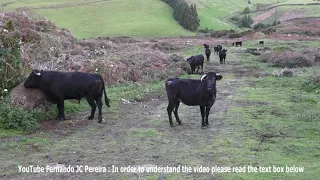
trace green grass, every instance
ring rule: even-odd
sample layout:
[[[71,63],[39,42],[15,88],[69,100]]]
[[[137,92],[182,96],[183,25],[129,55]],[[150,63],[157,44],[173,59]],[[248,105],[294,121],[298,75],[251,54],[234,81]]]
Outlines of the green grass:
[[[233,27],[232,23],[226,21],[224,18],[225,17],[232,14],[240,11],[241,12],[243,11],[245,7],[253,7],[253,5],[249,5],[246,1],[239,1],[235,0],[227,1],[217,0],[213,0],[203,1],[197,0],[196,4],[199,16],[200,22],[200,29],[204,29],[207,28],[216,30],[231,29],[236,29],[236,27]]]
[[[273,166],[283,167],[286,172],[286,166],[295,166],[304,168],[304,172],[300,173],[279,172],[261,173],[231,173],[217,174],[220,178],[229,179],[317,179],[320,172],[318,168],[320,165],[319,161],[320,123],[319,119],[320,115],[319,109],[320,105],[319,93],[313,92],[306,92],[301,90],[302,86],[313,72],[315,68],[295,68],[296,76],[292,77],[278,77],[268,76],[260,78],[248,77],[242,80],[243,84],[234,96],[237,102],[256,102],[250,106],[242,106],[238,103],[225,114],[218,114],[220,117],[225,119],[226,129],[206,146],[201,150],[204,152],[213,152],[213,156],[218,157],[216,164],[223,166],[246,166],[251,165],[255,167],[261,166],[266,167],[271,166],[271,172]],[[268,66],[268,64],[261,64],[256,56],[241,54],[239,58],[243,59],[244,65],[251,64],[255,61],[255,64],[267,72],[275,69]],[[255,87],[249,86],[248,80],[253,83]],[[281,41],[280,44],[288,43]]]
[[[44,1],[36,0],[25,0],[6,5],[3,9],[5,11],[13,10],[24,7],[35,8],[40,8],[31,11],[38,15],[46,18],[52,21],[60,27],[69,29],[77,38],[90,38],[100,36],[125,36],[148,37],[188,36],[196,35],[194,33],[184,29],[172,18],[172,8],[162,1],[156,0],[136,0],[132,1],[122,0],[114,0],[89,3],[83,0],[79,1],[72,0],[64,1],[54,1],[48,0]],[[48,6],[65,6],[67,7],[53,8],[47,8],[41,9],[42,7],[46,7]],[[76,3],[87,3],[80,6],[71,6]],[[4,1],[0,3],[3,4],[10,1]]]
[[[99,36],[141,36],[145,37],[162,36],[180,36],[193,35],[195,34],[182,28],[172,17],[172,10],[166,3],[156,0],[137,0],[133,1],[119,0],[117,1],[110,1],[85,5],[86,6],[71,7],[55,9],[50,9],[36,10],[36,13],[51,20],[59,26],[68,29],[79,38],[87,38]]]

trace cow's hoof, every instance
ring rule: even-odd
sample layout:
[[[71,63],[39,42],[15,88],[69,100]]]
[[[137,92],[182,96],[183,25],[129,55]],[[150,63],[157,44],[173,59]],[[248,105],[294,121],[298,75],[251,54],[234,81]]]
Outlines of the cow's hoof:
[[[67,119],[63,117],[60,117],[56,119],[59,121],[65,121]]]
[[[174,125],[172,124],[169,125],[172,127],[174,127]]]
[[[102,116],[99,116],[98,119],[98,123],[101,123],[102,121]]]
[[[179,125],[182,125],[182,122],[178,122]]]
[[[94,117],[95,116],[90,116],[89,115],[88,120],[92,120]]]

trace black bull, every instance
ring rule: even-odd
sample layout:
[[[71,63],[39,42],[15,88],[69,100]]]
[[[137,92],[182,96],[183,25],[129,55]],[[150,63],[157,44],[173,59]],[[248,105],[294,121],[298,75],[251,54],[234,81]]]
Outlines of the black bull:
[[[43,91],[46,96],[47,100],[57,105],[58,110],[58,114],[57,118],[60,120],[65,120],[64,107],[64,99],[75,99],[79,100],[84,97],[86,98],[88,102],[91,107],[91,115],[87,118],[91,121],[94,117],[95,112],[97,105],[99,110],[98,122],[101,123],[102,121],[102,97],[104,92],[106,106],[110,107],[108,98],[106,93],[104,80],[100,75],[80,72],[68,72],[48,71],[44,71],[34,70],[29,76],[23,85],[27,88],[37,88]]]
[[[210,110],[214,103],[216,99],[216,80],[222,79],[222,75],[220,73],[210,72],[203,75],[200,80],[188,79],[172,78],[167,80],[165,84],[167,94],[169,103],[168,104],[167,111],[168,113],[170,126],[174,127],[172,120],[172,111],[173,111],[177,122],[180,126],[182,124],[179,118],[178,114],[178,110],[180,102],[181,102],[189,106],[200,106],[201,113],[202,119],[202,126],[209,125],[208,118]]]

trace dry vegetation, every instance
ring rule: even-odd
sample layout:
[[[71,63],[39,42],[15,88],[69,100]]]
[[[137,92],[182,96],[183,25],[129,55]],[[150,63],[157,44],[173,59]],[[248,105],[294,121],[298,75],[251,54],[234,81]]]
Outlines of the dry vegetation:
[[[261,55],[261,61],[271,63],[273,66],[278,67],[284,68],[285,67],[289,68],[302,67],[309,67],[314,65],[319,62],[319,58],[320,54],[318,48],[314,49],[308,49],[300,51],[292,51],[288,50],[283,52],[271,52],[265,53]]]
[[[8,20],[12,19],[15,26],[15,33],[19,33],[22,38],[22,43],[20,48],[23,61],[32,68],[47,70],[74,71],[89,72],[95,72],[96,67],[107,83],[115,83],[127,81],[149,81],[157,79],[163,79],[169,76],[176,76],[182,73],[186,69],[186,65],[181,56],[179,61],[174,61],[170,57],[170,51],[180,49],[183,45],[177,46],[172,43],[166,42],[159,42],[156,40],[150,41],[142,41],[127,37],[109,38],[105,38],[99,37],[95,39],[83,40],[77,40],[68,30],[57,28],[54,24],[49,21],[41,19],[36,19],[32,18],[25,13],[6,13],[1,15],[0,24],[5,24]]]

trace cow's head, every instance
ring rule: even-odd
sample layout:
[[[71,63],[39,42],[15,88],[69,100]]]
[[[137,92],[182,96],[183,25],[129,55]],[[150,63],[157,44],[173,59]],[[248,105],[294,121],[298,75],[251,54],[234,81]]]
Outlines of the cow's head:
[[[35,69],[35,71],[34,69],[30,75],[29,75],[24,84],[24,87],[27,88],[31,88],[36,86],[41,78],[42,74],[43,71],[40,71]]]
[[[201,77],[201,81],[206,81],[207,85],[207,90],[211,91],[215,89],[215,84],[216,80],[221,80],[223,76],[222,77],[221,73],[210,72],[206,74],[205,74]]]
[[[223,49],[219,52],[226,53],[228,51],[225,49]]]
[[[193,56],[190,57],[185,60],[190,64],[195,60],[195,57]]]

